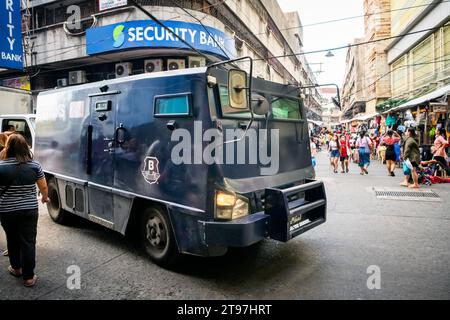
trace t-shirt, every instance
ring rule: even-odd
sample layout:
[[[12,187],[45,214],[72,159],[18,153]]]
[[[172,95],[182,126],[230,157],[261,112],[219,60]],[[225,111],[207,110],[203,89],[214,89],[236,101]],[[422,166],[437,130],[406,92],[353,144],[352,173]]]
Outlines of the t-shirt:
[[[359,148],[367,148],[370,144],[371,146],[371,142],[370,138],[369,138],[365,136],[365,137],[362,138],[360,137],[359,136],[356,143]]]
[[[440,136],[439,136],[435,139],[434,144],[434,156],[444,157],[445,159],[446,155],[445,150],[444,146],[447,144],[447,141],[444,137]]]
[[[340,155],[343,157],[347,157],[348,155],[347,150],[350,146],[348,141],[342,140],[340,140]]]
[[[384,136],[382,140],[385,144],[390,146],[395,144],[396,143],[400,141],[400,138],[398,137],[394,137]]]
[[[2,194],[4,189],[12,182],[12,183],[8,189],[0,198],[0,212],[7,212],[21,210],[38,209],[38,204],[36,192],[36,182],[45,176],[39,163],[35,161],[30,161],[26,163],[20,164],[14,159],[8,159],[6,160],[0,160],[0,195]]]
[[[336,141],[332,140],[331,142],[330,140],[329,146],[330,150],[338,150],[338,146]]]

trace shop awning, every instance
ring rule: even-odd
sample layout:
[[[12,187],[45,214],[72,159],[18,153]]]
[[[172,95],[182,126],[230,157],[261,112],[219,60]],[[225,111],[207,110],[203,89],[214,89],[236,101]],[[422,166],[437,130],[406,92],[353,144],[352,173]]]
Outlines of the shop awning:
[[[429,101],[433,100],[450,93],[450,85],[446,85],[446,86],[439,88],[434,91],[417,98],[411,100],[391,109],[384,112],[382,113],[384,114],[392,112],[404,110]]]
[[[323,122],[321,121],[317,121],[309,119],[307,121],[311,123],[316,124],[318,126],[322,126],[323,124]]]
[[[341,123],[346,123],[354,121],[365,121],[370,119],[380,114],[378,113],[370,113],[368,114],[363,114],[358,116],[351,119],[341,121]]]

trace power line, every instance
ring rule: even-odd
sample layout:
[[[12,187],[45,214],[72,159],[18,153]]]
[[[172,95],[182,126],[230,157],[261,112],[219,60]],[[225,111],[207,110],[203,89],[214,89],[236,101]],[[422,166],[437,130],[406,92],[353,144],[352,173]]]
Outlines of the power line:
[[[317,50],[297,53],[281,55],[274,56],[267,58],[269,59],[276,58],[280,58],[294,56],[310,54],[319,53],[323,52],[339,50],[348,48],[355,47],[368,44],[373,43],[384,41],[392,39],[406,36],[420,33],[430,31],[435,31],[441,28],[441,26],[437,27],[425,29],[424,29],[412,32],[404,33],[399,35],[373,40],[362,42],[331,48]],[[259,60],[263,60],[261,59],[255,59],[255,61]]]
[[[292,29],[296,29],[313,26],[331,23],[349,20],[358,18],[371,16],[374,15],[387,13],[405,10],[417,8],[431,5],[434,2],[430,2],[430,3],[419,5],[405,7],[389,10],[377,12],[374,12],[362,15],[353,16],[336,19],[317,22],[299,26],[280,29],[279,30],[279,31],[283,31]],[[450,2],[450,0],[442,0],[442,2],[440,3]],[[258,34],[254,34],[257,35],[263,34],[265,33],[260,33]]]
[[[157,18],[145,9],[139,4],[134,0],[129,0],[135,7],[141,11],[146,15],[156,22],[156,23],[162,27],[168,32],[172,33],[177,39],[190,48],[195,52],[206,59],[206,61],[210,59],[203,53],[198,50],[189,43],[168,27],[164,24]]]
[[[228,54],[225,50],[218,42],[215,38],[201,21],[196,17],[192,14],[186,9],[182,7],[174,1],[173,0],[169,0],[169,1],[180,9],[182,10],[194,19],[200,23],[200,24],[207,33],[214,41],[217,46],[218,46],[228,59],[230,59],[229,55]]]

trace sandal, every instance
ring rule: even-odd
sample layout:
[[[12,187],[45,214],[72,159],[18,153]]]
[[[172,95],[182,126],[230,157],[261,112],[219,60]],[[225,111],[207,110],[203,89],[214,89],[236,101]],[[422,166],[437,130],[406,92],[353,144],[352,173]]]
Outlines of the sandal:
[[[25,287],[33,287],[36,283],[38,279],[38,278],[35,274],[32,279],[27,280],[26,279],[23,283]]]
[[[13,266],[9,266],[8,269],[8,271],[12,276],[17,277],[17,278],[22,276],[21,270],[19,269],[15,269],[11,267]]]

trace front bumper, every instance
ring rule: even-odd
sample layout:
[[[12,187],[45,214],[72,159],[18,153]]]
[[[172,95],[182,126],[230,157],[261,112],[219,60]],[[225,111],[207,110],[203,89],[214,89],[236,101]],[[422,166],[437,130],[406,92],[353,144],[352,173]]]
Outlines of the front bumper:
[[[202,237],[202,243],[208,246],[227,247],[243,247],[251,245],[265,238],[269,238],[280,241],[285,242],[325,222],[326,220],[326,197],[323,182],[312,180],[307,180],[304,184],[285,189],[273,188],[269,188],[265,190],[265,211],[256,213],[234,220],[225,222],[213,221],[198,221]],[[289,202],[290,196],[301,193],[303,197],[302,201]]]

